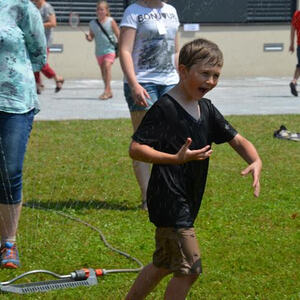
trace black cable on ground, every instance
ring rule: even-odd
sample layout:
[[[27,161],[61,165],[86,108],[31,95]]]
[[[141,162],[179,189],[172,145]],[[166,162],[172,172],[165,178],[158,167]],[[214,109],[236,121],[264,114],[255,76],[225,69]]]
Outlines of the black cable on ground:
[[[108,243],[104,235],[100,229],[76,217],[67,214],[63,212],[38,206],[32,206],[25,203],[22,206],[37,209],[41,209],[47,211],[51,211],[60,215],[66,218],[68,218],[84,225],[90,228],[95,231],[99,234],[101,239],[107,248],[125,257],[134,261],[140,266],[139,268],[131,269],[120,269],[106,270],[106,273],[111,273],[134,272],[138,272],[142,270],[143,266],[143,265],[140,260],[132,256],[127,253],[115,248]]]

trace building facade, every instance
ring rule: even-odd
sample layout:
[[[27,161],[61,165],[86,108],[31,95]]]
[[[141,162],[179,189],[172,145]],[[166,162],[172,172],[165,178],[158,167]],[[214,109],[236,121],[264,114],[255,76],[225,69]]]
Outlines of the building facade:
[[[217,43],[223,51],[225,62],[223,70],[223,77],[260,77],[287,76],[291,77],[296,63],[296,54],[292,55],[288,52],[290,40],[290,23],[292,15],[299,6],[297,0],[212,0],[208,1],[190,0],[168,0],[168,2],[177,8],[181,23],[179,35],[181,45],[195,38],[204,37]],[[52,48],[53,53],[50,57],[51,64],[67,78],[100,78],[100,72],[94,54],[94,44],[86,41],[83,33],[69,25],[69,17],[71,12],[79,13],[80,19],[80,28],[88,32],[88,22],[97,16],[95,11],[97,0],[82,0],[62,1],[48,0],[54,7],[56,11],[58,24],[54,33],[54,44]],[[112,15],[118,22],[121,20],[124,9],[132,1],[113,0],[109,1]],[[123,78],[118,59],[113,66],[113,79],[119,80]]]

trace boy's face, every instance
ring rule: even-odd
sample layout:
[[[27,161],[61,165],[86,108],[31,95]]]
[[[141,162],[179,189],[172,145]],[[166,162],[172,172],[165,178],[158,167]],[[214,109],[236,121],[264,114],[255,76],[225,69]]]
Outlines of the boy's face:
[[[184,65],[180,65],[179,68],[180,79],[182,83],[186,93],[189,99],[194,100],[198,100],[202,98],[205,94],[211,90],[217,85],[220,75],[221,71],[221,67],[217,66],[212,66],[207,64],[205,65],[201,63],[194,64],[189,70]]]

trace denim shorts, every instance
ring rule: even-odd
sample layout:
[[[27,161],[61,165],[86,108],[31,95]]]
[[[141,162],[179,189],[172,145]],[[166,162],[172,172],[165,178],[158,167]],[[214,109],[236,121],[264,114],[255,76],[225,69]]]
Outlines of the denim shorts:
[[[124,93],[128,106],[130,112],[135,111],[142,111],[149,110],[152,105],[164,94],[166,93],[176,85],[159,85],[152,83],[139,83],[148,93],[150,95],[151,99],[147,99],[148,106],[146,107],[138,105],[135,103],[131,93],[131,89],[127,83],[124,83]]]
[[[17,204],[21,202],[22,198],[22,174],[24,158],[28,141],[32,127],[34,116],[34,110],[32,110],[24,114],[19,114],[0,112],[0,204]]]

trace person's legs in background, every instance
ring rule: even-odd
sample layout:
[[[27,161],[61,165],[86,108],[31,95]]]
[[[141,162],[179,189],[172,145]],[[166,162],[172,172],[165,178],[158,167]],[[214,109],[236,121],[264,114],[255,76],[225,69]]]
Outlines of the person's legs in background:
[[[50,66],[47,62],[39,72],[34,72],[37,88],[37,93],[40,94],[43,87],[40,76],[40,72],[44,75],[45,76],[49,79],[54,79],[56,84],[55,91],[56,93],[60,91],[61,90],[64,83],[64,79],[63,77],[56,74],[56,73]],[[47,58],[49,55],[49,49],[47,49]]]
[[[298,96],[298,92],[296,87],[297,85],[297,80],[299,79],[300,75],[300,48],[298,45],[297,50],[297,55],[298,63],[297,63],[293,78],[293,79],[290,83],[290,87],[292,95],[296,96],[296,97]]]
[[[112,98],[111,81],[111,67],[112,63],[110,61],[104,60],[100,67],[101,69],[102,78],[104,83],[104,91],[99,97],[99,99],[104,100],[108,100],[106,99]]]
[[[142,197],[142,208],[143,210],[147,210],[147,206],[146,197],[148,184],[150,177],[151,169],[151,164],[139,161],[134,160],[132,161],[134,173],[140,188]],[[133,111],[131,112],[130,112],[132,124],[134,132],[135,132],[141,122],[143,118],[146,113],[146,111]]]
[[[21,202],[17,204],[0,204],[0,222],[1,244],[1,249],[0,253],[1,257],[1,267],[6,268],[19,268],[20,264],[18,251],[16,245],[16,237],[19,219],[21,214],[22,204]]]
[[[100,67],[101,71],[102,78],[104,83],[104,91],[99,97],[99,99],[104,100],[105,100],[109,99],[113,97],[111,86],[111,77],[112,79],[111,71],[112,65],[115,59],[115,54],[113,53],[109,53],[102,56],[97,57],[98,63]]]
[[[148,100],[149,107],[145,108],[135,104],[131,94],[130,88],[128,84],[124,84],[124,94],[129,108],[134,132],[136,131],[143,118],[147,111],[151,106],[153,104],[164,94],[169,90],[175,86],[173,85],[157,85],[153,83],[140,83],[147,91],[151,98],[152,99]],[[147,210],[147,202],[146,198],[148,183],[150,178],[151,170],[151,164],[143,162],[133,160],[133,169],[138,183],[141,191],[142,199],[142,209]]]
[[[134,132],[136,131],[142,120],[147,111],[153,103],[157,101],[158,97],[158,93],[156,85],[151,83],[140,83],[147,91],[151,98],[152,99],[147,99],[149,107],[145,108],[140,106],[135,103],[132,97],[130,88],[128,84],[124,84],[124,94],[129,108]],[[134,160],[133,161],[133,169],[138,183],[141,191],[142,199],[142,209],[147,210],[147,202],[146,198],[148,183],[150,178],[151,168],[151,164]]]
[[[16,236],[22,205],[22,174],[24,158],[28,141],[32,127],[34,113],[31,111],[24,114],[12,114],[0,112],[0,183],[2,188],[0,190],[0,224],[1,246],[1,266],[5,268],[16,268],[20,265],[18,253],[16,246]]]
[[[37,94],[41,94],[41,93],[44,88],[44,86],[41,81],[41,77],[40,72],[34,72],[35,80],[36,84],[36,88]]]

